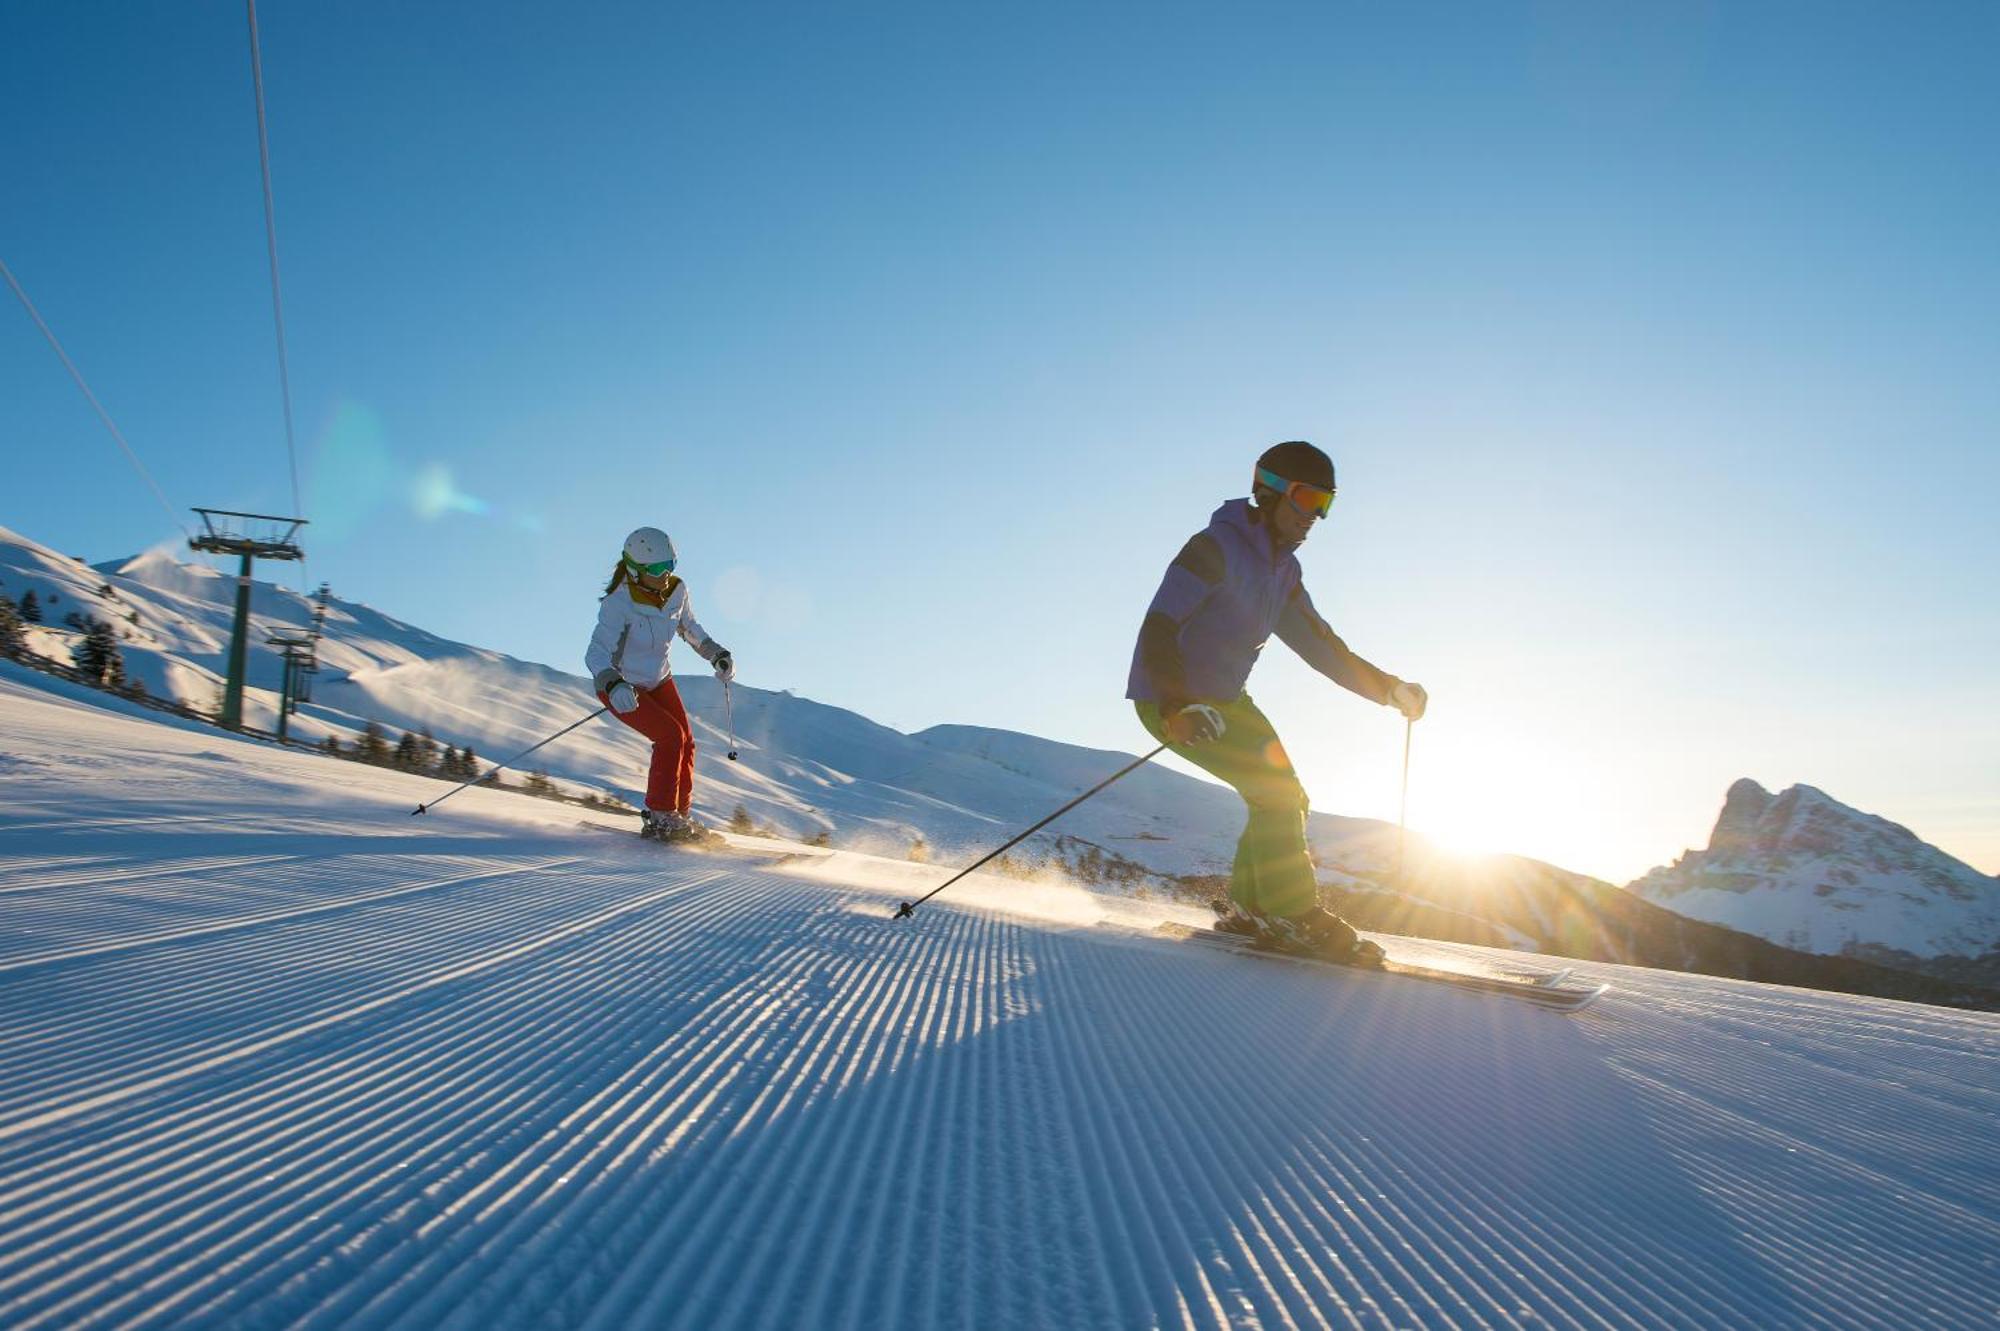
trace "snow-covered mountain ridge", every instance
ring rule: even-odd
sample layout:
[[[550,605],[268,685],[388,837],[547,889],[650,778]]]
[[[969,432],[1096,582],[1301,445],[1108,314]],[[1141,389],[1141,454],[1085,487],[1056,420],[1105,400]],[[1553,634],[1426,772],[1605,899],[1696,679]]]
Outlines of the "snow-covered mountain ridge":
[[[1628,890],[1678,913],[1758,935],[1788,947],[1824,954],[1868,954],[1870,949],[1886,949],[1921,957],[1977,957],[2000,946],[2000,878],[1990,877],[1923,841],[1903,826],[1853,808],[1808,785],[1794,785],[1776,795],[1746,777],[1731,785],[1707,846],[1636,879]]]

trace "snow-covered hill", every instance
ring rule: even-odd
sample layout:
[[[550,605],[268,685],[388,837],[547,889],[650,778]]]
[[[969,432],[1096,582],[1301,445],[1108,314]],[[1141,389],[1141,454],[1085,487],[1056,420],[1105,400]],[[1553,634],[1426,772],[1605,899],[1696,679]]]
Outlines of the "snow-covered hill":
[[[1579,968],[1616,988],[1574,1018],[1390,977],[1280,967],[1133,936],[1176,907],[977,877],[898,923],[893,903],[942,878],[939,868],[757,841],[723,857],[664,851],[578,826],[606,815],[475,789],[431,819],[406,816],[431,783],[157,718],[1,665],[0,669],[0,1323],[13,1331],[79,1327],[506,1328],[523,1327],[1990,1327],[2000,1295],[2000,1017],[1602,965]],[[1386,937],[1391,952],[1476,969],[1517,955]]]
[[[1633,882],[1628,890],[1680,914],[1752,933],[1791,948],[1830,954],[1883,948],[1927,958],[1943,955],[1975,957],[2000,947],[2000,882],[1931,846],[1897,823],[1856,810],[1807,785],[1795,785],[1775,796],[1747,777],[1731,785],[1706,850],[1695,850]]]

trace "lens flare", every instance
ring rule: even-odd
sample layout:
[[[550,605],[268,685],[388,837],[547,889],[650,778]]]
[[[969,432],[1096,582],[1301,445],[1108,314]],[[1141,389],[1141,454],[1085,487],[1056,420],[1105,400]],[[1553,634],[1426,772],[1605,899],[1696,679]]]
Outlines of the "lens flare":
[[[457,488],[449,468],[444,463],[434,462],[423,467],[414,477],[409,490],[409,499],[419,516],[430,521],[454,513],[481,515],[488,513],[490,507],[486,502]]]

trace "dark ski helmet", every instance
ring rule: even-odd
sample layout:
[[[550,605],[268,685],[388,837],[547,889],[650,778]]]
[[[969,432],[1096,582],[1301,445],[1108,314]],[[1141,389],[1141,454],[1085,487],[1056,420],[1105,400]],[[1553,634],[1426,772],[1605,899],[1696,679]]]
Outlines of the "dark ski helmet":
[[[1260,507],[1269,509],[1293,484],[1325,492],[1328,499],[1336,490],[1334,465],[1326,453],[1307,441],[1293,440],[1277,444],[1268,449],[1258,458],[1253,476],[1253,496]],[[1271,477],[1280,480],[1283,484],[1269,484]]]

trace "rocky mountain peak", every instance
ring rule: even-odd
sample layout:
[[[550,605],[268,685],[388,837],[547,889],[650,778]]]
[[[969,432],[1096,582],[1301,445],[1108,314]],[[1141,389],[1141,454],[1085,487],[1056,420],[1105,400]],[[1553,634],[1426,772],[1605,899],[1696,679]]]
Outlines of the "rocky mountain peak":
[[[1796,783],[1775,795],[1751,778],[1730,785],[1706,849],[1694,851],[1628,885],[1635,894],[1690,916],[1754,933],[1785,945],[1829,953],[1869,944],[1923,956],[1980,954],[2000,943],[2000,883],[1928,844],[1899,823],[1855,809],[1811,786]]]

